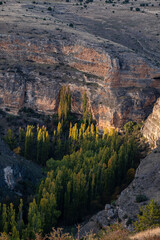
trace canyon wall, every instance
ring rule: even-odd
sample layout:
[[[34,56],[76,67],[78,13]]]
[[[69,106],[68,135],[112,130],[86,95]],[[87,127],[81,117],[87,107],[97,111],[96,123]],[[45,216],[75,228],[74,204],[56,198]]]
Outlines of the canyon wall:
[[[144,125],[142,131],[143,135],[149,142],[151,147],[154,148],[160,145],[160,99],[159,97],[155,104],[152,112],[149,116],[144,123]]]
[[[70,34],[65,34],[66,40],[62,41],[63,34],[59,37],[55,37],[51,39],[46,38],[46,40],[21,36],[14,36],[4,35],[0,37],[0,43],[1,47],[0,51],[1,57],[0,82],[0,107],[4,109],[9,108],[11,113],[16,113],[25,106],[47,114],[51,114],[57,112],[57,97],[60,89],[63,84],[69,85],[72,92],[72,111],[82,113],[82,95],[85,90],[87,93],[93,116],[102,130],[105,127],[120,127],[129,120],[138,121],[144,120],[151,112],[153,106],[160,92],[159,76],[160,72],[158,68],[152,66],[145,60],[138,56],[130,50],[122,46],[118,45],[113,46],[107,51],[104,46],[103,42],[93,39],[89,41],[84,38],[79,39],[79,35],[75,35],[73,39]]]

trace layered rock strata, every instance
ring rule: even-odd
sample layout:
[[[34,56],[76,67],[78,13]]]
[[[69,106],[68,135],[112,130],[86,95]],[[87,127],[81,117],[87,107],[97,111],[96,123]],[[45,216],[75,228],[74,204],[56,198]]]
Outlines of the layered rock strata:
[[[82,95],[85,90],[87,93],[92,114],[102,130],[105,127],[120,127],[129,120],[138,121],[142,121],[151,113],[153,105],[160,94],[160,86],[159,82],[160,74],[160,69],[158,64],[159,54],[159,35],[157,35],[159,18],[151,15],[132,12],[123,4],[119,6],[114,14],[108,8],[112,7],[110,3],[106,10],[106,3],[100,1],[96,1],[86,7],[88,12],[86,15],[85,10],[71,2],[35,1],[29,3],[25,0],[21,2],[13,0],[12,2],[6,1],[0,7],[1,12],[0,21],[0,107],[9,109],[11,113],[16,113],[25,106],[47,114],[52,114],[57,111],[59,90],[63,84],[69,85],[72,92],[72,111],[82,113]],[[151,39],[148,39],[148,34],[150,34]],[[147,31],[152,28],[152,31]]]
[[[50,114],[57,112],[59,90],[63,84],[69,85],[72,92],[72,111],[82,113],[82,94],[86,90],[93,116],[100,128],[109,127],[121,127],[127,120],[139,121],[144,120],[151,111],[154,103],[159,95],[160,89],[158,78],[159,70],[149,64],[143,59],[137,56],[131,51],[124,48],[124,54],[117,54],[116,58],[111,51],[107,52],[101,42],[93,42],[88,43],[86,39],[79,41],[77,35],[72,42],[70,36],[66,34],[68,40],[64,43],[61,39],[43,40],[31,39],[23,37],[4,36],[0,38],[1,50],[0,48],[1,55],[0,88],[0,108],[10,108],[11,112],[17,113],[24,106],[33,108],[35,110]],[[124,47],[119,46],[120,49]]]
[[[144,123],[144,125],[142,131],[143,135],[149,142],[151,147],[154,148],[160,145],[160,99],[159,97],[155,104],[152,112],[149,116]]]

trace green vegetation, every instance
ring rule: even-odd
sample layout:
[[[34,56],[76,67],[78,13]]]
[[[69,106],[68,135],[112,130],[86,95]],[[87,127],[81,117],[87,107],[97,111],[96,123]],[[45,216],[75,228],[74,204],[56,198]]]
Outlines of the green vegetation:
[[[60,91],[60,97],[58,110],[58,114],[59,120],[67,120],[68,117],[71,111],[71,93],[69,87],[67,88],[64,86],[63,85]]]
[[[140,203],[141,202],[147,201],[148,200],[146,196],[141,194],[139,195],[137,195],[136,198],[136,202]]]
[[[25,203],[25,212],[22,199],[18,208],[14,209],[13,205],[7,206],[3,204],[1,210],[0,231],[14,234],[15,239],[35,239],[35,233],[42,233],[42,235],[49,233],[53,227],[60,225],[70,225],[82,221],[83,217],[94,212],[102,208],[106,202],[114,201],[121,190],[133,180],[138,160],[138,134],[139,126],[130,122],[125,125],[121,134],[114,130],[109,131],[106,127],[103,135],[99,135],[99,130],[97,125],[93,123],[86,92],[84,92],[82,105],[83,111],[83,118],[78,120],[71,115],[71,93],[69,87],[63,86],[60,91],[59,98],[58,114],[55,127],[49,130],[44,126],[38,126],[28,125],[25,130],[20,126],[17,139],[10,129],[5,139],[15,153],[20,154],[31,160],[35,161],[46,169],[48,175],[41,182],[34,197],[29,202]],[[10,224],[11,214],[14,215]]]
[[[158,226],[160,226],[160,205],[153,200],[151,200],[151,202],[147,205],[144,207],[140,207],[140,213],[141,214],[137,215],[138,219],[134,224],[136,230],[138,231],[142,231],[147,229],[154,228]]]
[[[16,145],[16,141],[13,131],[10,129],[8,129],[8,132],[6,136],[5,135],[5,140],[11,149],[13,150]]]

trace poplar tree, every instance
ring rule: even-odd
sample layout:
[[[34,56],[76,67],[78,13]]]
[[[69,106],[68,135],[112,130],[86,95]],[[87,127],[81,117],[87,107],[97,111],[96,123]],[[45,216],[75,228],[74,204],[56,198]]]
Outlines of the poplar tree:
[[[86,124],[88,119],[88,103],[87,96],[86,92],[84,92],[83,97],[83,120],[84,124]]]
[[[23,201],[24,200],[20,199],[20,203],[18,209],[17,224],[17,228],[20,234],[21,236],[22,234],[23,228],[24,228],[23,213]]]
[[[35,233],[37,233],[41,232],[42,228],[41,227],[42,225],[41,220],[41,216],[35,199],[33,199],[33,201],[29,204],[28,217],[27,233],[27,237],[30,239],[33,239],[35,237]]]
[[[25,157],[28,159],[32,159],[33,155],[32,152],[33,154],[33,132],[34,126],[28,125],[27,127],[25,139]]]
[[[98,124],[96,127],[96,141],[98,144],[99,137],[99,133]]]
[[[19,127],[19,145],[21,145],[21,144],[25,139],[25,132],[23,128]]]
[[[71,94],[70,89],[68,86],[67,88],[64,86],[63,85],[60,91],[60,97],[58,109],[58,113],[59,121],[62,120],[67,120],[69,115],[71,111]]]
[[[7,208],[6,204],[3,204],[2,211],[2,226],[3,232],[8,233],[8,229],[9,231],[8,227],[9,223],[8,222],[8,217]]]
[[[7,135],[4,137],[6,138],[4,138],[7,143],[11,149],[12,151],[14,149],[16,145],[16,141],[13,131],[10,129],[8,129]]]
[[[37,134],[37,161],[44,165],[46,161],[47,159],[48,161],[49,154],[50,144],[48,131],[47,131],[45,126],[42,126],[42,128],[37,128],[38,133]]]

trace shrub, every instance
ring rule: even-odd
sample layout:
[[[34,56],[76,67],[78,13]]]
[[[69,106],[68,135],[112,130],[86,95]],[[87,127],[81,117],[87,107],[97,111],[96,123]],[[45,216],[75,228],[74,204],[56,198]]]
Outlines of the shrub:
[[[126,224],[128,227],[131,223],[132,225],[132,220],[133,219],[129,218],[126,223]]]
[[[134,123],[131,121],[130,121],[126,123],[123,128],[125,129],[123,130],[127,133],[131,133],[133,130]]]
[[[139,195],[137,195],[136,198],[136,202],[138,203],[143,202],[148,200],[146,196],[141,194]]]
[[[73,23],[71,23],[70,22],[69,27],[72,27],[73,29]]]
[[[21,149],[19,145],[17,148],[13,149],[13,152],[17,154],[20,154],[21,153]]]
[[[128,230],[125,229],[121,224],[117,223],[113,224],[112,226],[108,227],[107,227],[106,231],[102,232],[102,236],[99,237],[101,238],[97,238],[95,239],[111,240],[125,240],[129,239],[128,236],[128,232],[129,234]]]
[[[152,201],[143,208],[141,206],[140,209],[141,212],[138,216],[137,214],[138,222],[137,220],[134,224],[136,231],[141,231],[155,227],[160,225],[160,205],[153,200],[150,200]]]

